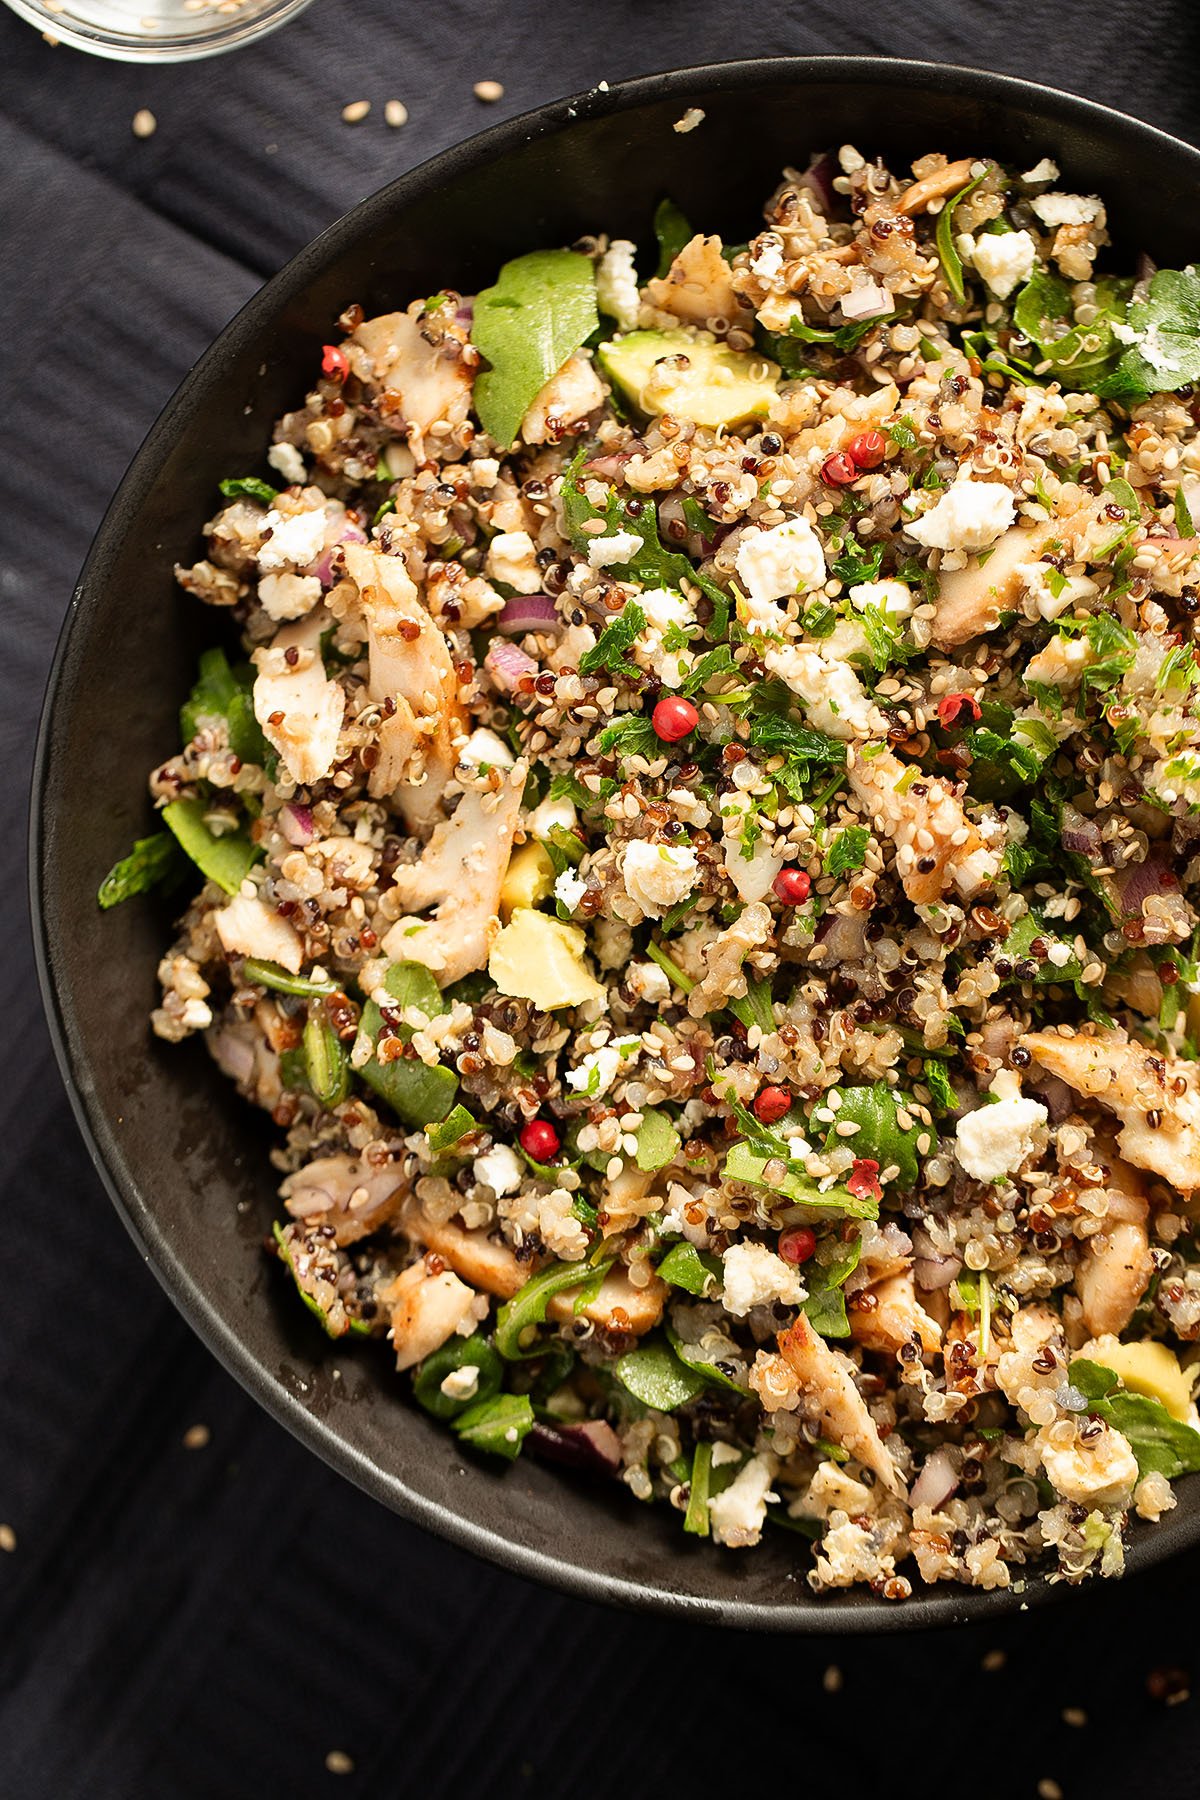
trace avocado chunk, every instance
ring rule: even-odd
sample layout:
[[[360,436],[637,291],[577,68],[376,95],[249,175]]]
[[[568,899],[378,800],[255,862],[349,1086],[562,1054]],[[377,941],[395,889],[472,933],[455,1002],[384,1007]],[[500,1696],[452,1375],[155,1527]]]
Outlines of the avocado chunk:
[[[583,930],[523,906],[515,910],[510,923],[504,926],[494,939],[489,960],[489,974],[502,994],[526,998],[545,1011],[603,997],[603,990],[588,971],[584,961],[585,941]]]
[[[500,916],[506,923],[519,908],[533,908],[552,893],[555,879],[554,863],[544,845],[535,839],[530,839],[512,854],[500,891]]]
[[[732,426],[767,416],[781,369],[758,352],[733,352],[705,332],[640,330],[599,346],[598,358],[605,373],[638,412],[652,417],[668,413],[674,417],[708,427]]]

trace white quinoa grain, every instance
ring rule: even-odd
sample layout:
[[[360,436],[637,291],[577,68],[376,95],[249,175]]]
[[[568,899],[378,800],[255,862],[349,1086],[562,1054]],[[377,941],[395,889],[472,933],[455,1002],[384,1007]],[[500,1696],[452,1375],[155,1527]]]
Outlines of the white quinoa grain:
[[[694,107],[687,110],[681,118],[674,123],[673,129],[676,133],[685,134],[695,130],[702,122],[705,116],[703,109]]]
[[[390,99],[385,103],[384,114],[386,124],[393,128],[399,128],[407,123],[409,116],[408,109],[402,101],[395,99]]]
[[[153,135],[157,127],[157,121],[155,115],[147,108],[141,108],[134,114],[131,124],[131,128],[134,136],[139,139],[146,139]]]
[[[371,102],[367,100],[359,100],[343,106],[341,114],[342,120],[348,124],[354,124],[362,121],[367,117],[371,109]]]
[[[476,98],[482,102],[487,103],[497,102],[503,98],[505,89],[501,83],[495,80],[486,79],[478,81],[474,84],[473,91]]]

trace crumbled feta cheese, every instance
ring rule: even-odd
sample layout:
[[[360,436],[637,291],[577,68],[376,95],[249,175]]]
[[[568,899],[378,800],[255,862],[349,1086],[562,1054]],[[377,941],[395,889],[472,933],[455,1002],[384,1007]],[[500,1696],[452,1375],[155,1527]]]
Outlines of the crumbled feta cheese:
[[[1005,233],[982,233],[973,241],[970,260],[993,294],[1000,299],[1007,298],[1017,286],[1028,280],[1036,263],[1036,246],[1030,232],[1023,230]]]
[[[1139,346],[1141,354],[1157,373],[1164,376],[1175,375],[1181,371],[1182,365],[1178,358],[1169,351],[1162,341],[1158,322],[1153,322],[1142,335]]]
[[[1000,483],[976,479],[968,474],[960,474],[929,510],[907,526],[908,535],[927,547],[976,553],[990,546],[1013,522],[1017,510],[1010,490]]]
[[[497,1144],[476,1158],[473,1165],[474,1180],[487,1185],[498,1198],[517,1192],[523,1176],[523,1165],[511,1145]]]
[[[665,632],[672,624],[684,629],[694,624],[695,616],[693,603],[674,590],[662,587],[644,590],[638,597],[637,603],[641,608],[649,626],[660,632]]]
[[[767,530],[759,529],[744,536],[737,551],[736,566],[738,577],[749,600],[758,607],[823,584],[826,578],[826,566],[820,538],[806,519],[795,517]]]
[[[733,791],[722,798],[720,809],[723,822],[724,867],[740,898],[747,903],[763,899],[771,887],[780,867],[772,849],[772,840],[760,835],[756,838],[749,821],[755,814],[754,804],[747,793]],[[736,780],[742,769],[749,769],[751,781],[757,779],[760,773],[755,765],[748,759],[737,767]]]
[[[872,736],[877,715],[872,702],[851,668],[844,662],[828,660],[814,650],[789,647],[767,649],[763,654],[763,661],[769,672],[777,676],[806,703],[811,721],[818,729],[841,739]]]
[[[763,1245],[751,1242],[738,1242],[725,1252],[723,1259],[724,1308],[734,1317],[743,1318],[756,1306],[778,1302],[790,1306],[798,1306],[806,1297],[806,1291],[794,1267]]]
[[[888,289],[881,284],[870,280],[859,280],[840,300],[841,311],[847,320],[857,322],[884,316],[894,311],[894,298]]]
[[[440,1384],[440,1392],[452,1401],[465,1401],[473,1397],[477,1391],[479,1380],[479,1366],[471,1363],[449,1371]]]
[[[540,839],[548,838],[555,827],[573,829],[577,822],[576,806],[567,798],[553,799],[548,798],[540,803],[536,809],[529,815],[528,826],[532,835]]]
[[[1039,562],[1029,562],[1018,565],[1016,572],[1026,591],[1035,602],[1042,618],[1050,622],[1070,607],[1093,599],[1099,591],[1098,585],[1089,578],[1081,576],[1065,577],[1058,576],[1050,565]]]
[[[1097,219],[1103,212],[1103,205],[1098,196],[1084,196],[1053,192],[1034,197],[1029,204],[1042,223],[1051,228],[1085,225]]]
[[[637,841],[629,844],[624,854],[623,877],[627,893],[635,900],[647,917],[658,918],[690,893],[697,879],[698,869],[696,851],[688,846],[678,846]]]
[[[473,766],[511,767],[515,760],[509,745],[491,730],[481,727],[472,732],[460,751],[459,762]]]
[[[587,888],[587,882],[579,877],[573,868],[566,868],[557,876],[554,886],[554,897],[570,912],[574,912]]]
[[[751,1547],[759,1541],[765,1520],[770,1488],[777,1468],[773,1457],[756,1455],[747,1463],[724,1492],[708,1501],[714,1541],[728,1547]]]
[[[494,537],[489,545],[486,563],[487,572],[490,577],[505,584],[521,594],[531,594],[539,591],[542,585],[542,574],[537,564],[535,547],[529,534],[523,531],[501,533]]]
[[[658,964],[649,961],[630,963],[625,976],[626,985],[633,997],[651,1005],[660,1005],[668,1002],[671,994],[670,980]]]
[[[259,570],[266,573],[307,566],[319,556],[323,548],[327,522],[325,510],[321,508],[285,516],[272,508],[263,520],[263,529],[271,534],[259,549],[257,559]]]
[[[476,459],[470,463],[470,474],[475,485],[482,489],[488,490],[494,486],[498,478],[500,466],[499,459],[485,456]]]
[[[635,263],[636,246],[629,240],[616,239],[612,241],[598,264],[596,274],[596,297],[599,308],[614,319],[622,331],[633,330],[637,325],[640,301]]]
[[[591,567],[596,568],[627,564],[642,545],[642,538],[634,532],[620,531],[606,535],[594,537],[588,543],[587,561]]]
[[[1072,960],[1072,949],[1068,944],[1060,942],[1050,942],[1047,951],[1048,960],[1056,967],[1060,968],[1064,967]]]
[[[1130,346],[1139,343],[1139,335],[1136,329],[1123,321],[1114,320],[1109,322],[1112,333],[1120,342]]]
[[[910,617],[914,609],[914,602],[911,590],[905,583],[895,579],[861,582],[848,589],[848,597],[853,606],[862,609],[871,606],[898,619]]]
[[[1029,184],[1037,184],[1057,180],[1060,173],[1058,165],[1049,157],[1043,157],[1039,162],[1021,176],[1022,181]]]
[[[772,282],[780,273],[784,264],[784,256],[782,242],[773,234],[766,234],[760,241],[761,247],[751,261],[750,270],[755,277],[766,282]]]
[[[999,1097],[985,1103],[959,1121],[956,1132],[956,1156],[964,1170],[977,1181],[992,1181],[1016,1171],[1034,1150],[1034,1133],[1049,1119],[1046,1107],[1021,1095],[1019,1081],[1012,1071],[1001,1071],[992,1083],[991,1094]]]
[[[300,452],[297,447],[289,443],[280,442],[272,445],[267,455],[267,463],[278,472],[289,485],[303,485],[307,478],[306,468]]]
[[[630,1064],[641,1050],[641,1037],[631,1036],[616,1039],[585,1056],[577,1068],[566,1071],[565,1078],[567,1085],[588,1098],[594,1098],[607,1092],[620,1069]]]
[[[258,588],[258,601],[271,618],[277,621],[297,619],[307,614],[321,600],[322,590],[320,580],[315,576],[303,576],[289,572],[261,576]]]

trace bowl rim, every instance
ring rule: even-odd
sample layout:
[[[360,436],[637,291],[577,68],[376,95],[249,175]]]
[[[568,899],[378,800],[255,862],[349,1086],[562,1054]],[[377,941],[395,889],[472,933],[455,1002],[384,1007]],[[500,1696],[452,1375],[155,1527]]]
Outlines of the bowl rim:
[[[103,1109],[91,1096],[71,991],[55,978],[55,945],[43,908],[47,843],[45,793],[54,752],[55,720],[72,692],[76,621],[138,513],[164,452],[216,362],[245,347],[313,275],[370,228],[372,221],[436,189],[442,182],[580,121],[678,97],[681,103],[753,86],[889,80],[901,88],[1037,104],[1048,117],[1137,140],[1150,153],[1157,147],[1192,162],[1200,180],[1200,149],[1116,109],[1025,78],[955,65],[871,55],[767,56],[679,68],[594,87],[501,121],[435,154],[364,198],[315,237],[251,295],[189,370],[148,431],[105,511],[73,591],[54,652],[39,719],[31,789],[28,850],[30,907],[36,970],[56,1061],[90,1159],[117,1213],[161,1286],[218,1361],[271,1416],[325,1462],[389,1509],[482,1559],[571,1596],[648,1613],[730,1627],[814,1635],[883,1633],[996,1619],[1073,1591],[1034,1572],[1014,1589],[919,1589],[898,1607],[837,1597],[765,1601],[700,1597],[631,1577],[589,1569],[549,1549],[521,1545],[384,1473],[273,1375],[221,1318],[198,1276],[181,1262],[122,1153]],[[1127,1572],[1140,1572],[1200,1540],[1200,1511],[1175,1516],[1136,1538],[1127,1551]]]

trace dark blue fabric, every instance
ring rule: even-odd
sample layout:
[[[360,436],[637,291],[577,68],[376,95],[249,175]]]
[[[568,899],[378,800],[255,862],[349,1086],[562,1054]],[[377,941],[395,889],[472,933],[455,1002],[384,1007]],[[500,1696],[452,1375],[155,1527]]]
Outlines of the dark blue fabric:
[[[931,1638],[838,1644],[735,1637],[596,1611],[478,1565],[384,1513],[318,1464],[265,1418],[200,1348],[139,1263],[76,1140],[41,1023],[21,894],[23,815],[36,712],[52,645],[89,538],[131,452],[186,368],[258,282],[341,210],[397,172],[500,115],[594,83],[684,63],[769,52],[872,51],[995,67],[1072,88],[1187,136],[1199,136],[1195,0],[1033,0],[778,4],[608,0],[600,6],[318,0],[304,18],[259,46],[218,61],[159,71],[106,64],[51,47],[9,13],[0,13],[0,356],[5,421],[0,528],[0,826],[7,879],[0,890],[3,1077],[0,1081],[0,1518],[17,1532],[16,1552],[0,1555],[0,1797],[4,1800],[190,1800],[250,1796],[628,1795],[695,1792],[1029,1796],[1048,1778],[1071,1800],[1175,1799],[1200,1789],[1200,1720],[1195,1702],[1167,1710],[1145,1693],[1149,1669],[1193,1662],[1196,1554],[1133,1584],[1079,1594],[1058,1610]],[[394,95],[411,109],[403,132],[384,128],[381,104]],[[360,96],[376,103],[366,125],[345,127],[339,109]],[[137,142],[129,120],[144,105],[158,115],[157,135]],[[471,96],[480,77],[506,84],[498,109]],[[207,1448],[186,1450],[181,1438],[198,1421],[211,1429]],[[835,1661],[845,1673],[841,1692],[824,1693],[821,1673]],[[326,1773],[327,1751],[351,1755],[354,1774]],[[981,1673],[985,1652],[1005,1649],[1005,1669]],[[1086,1728],[1064,1724],[1063,1707],[1086,1709]]]

